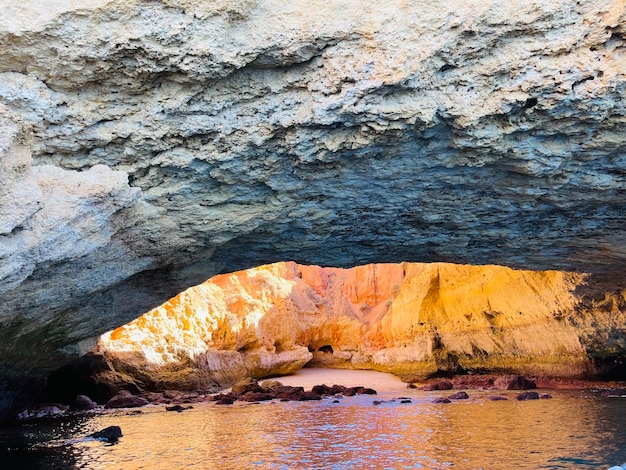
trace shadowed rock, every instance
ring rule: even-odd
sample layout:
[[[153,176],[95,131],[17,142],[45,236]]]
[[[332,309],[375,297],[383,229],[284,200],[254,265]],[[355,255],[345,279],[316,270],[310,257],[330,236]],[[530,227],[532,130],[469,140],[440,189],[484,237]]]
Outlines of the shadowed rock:
[[[249,392],[261,393],[265,390],[261,387],[256,379],[250,378],[245,378],[234,384],[231,390],[234,394],[243,395]]]
[[[173,411],[180,412],[191,409],[194,407],[192,406],[184,406],[180,405],[176,404],[178,405],[167,406],[165,407],[166,411]]]
[[[492,401],[503,401],[508,400],[508,398],[504,396],[497,395],[495,396],[489,396],[488,399]]]
[[[510,375],[496,378],[494,382],[494,387],[498,389],[507,390],[521,390],[536,389],[536,383],[520,375]]]
[[[532,400],[536,400],[540,398],[538,393],[536,392],[526,392],[522,393],[517,396],[517,400],[521,401]]]
[[[149,402],[144,398],[132,395],[129,391],[122,390],[105,404],[105,408],[126,408],[141,407],[147,405]]]
[[[95,439],[102,440],[108,442],[116,442],[119,438],[123,436],[120,426],[110,426],[98,431],[93,433],[88,436]]]
[[[443,381],[435,383],[425,385],[421,388],[425,391],[449,390],[453,389],[453,384],[449,381]]]
[[[95,409],[97,407],[97,403],[96,403],[87,396],[85,395],[78,395],[71,406],[69,411],[83,411]]]

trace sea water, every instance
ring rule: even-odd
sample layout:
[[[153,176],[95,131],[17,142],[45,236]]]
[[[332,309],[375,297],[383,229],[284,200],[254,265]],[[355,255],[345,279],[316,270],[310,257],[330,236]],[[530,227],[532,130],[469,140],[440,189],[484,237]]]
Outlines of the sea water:
[[[554,398],[528,401],[516,401],[517,392],[468,391],[470,398],[446,404],[433,404],[432,399],[452,392],[429,392],[407,389],[401,393],[386,391],[378,395],[323,399],[317,402],[267,402],[256,404],[239,402],[233,405],[218,405],[212,402],[194,404],[192,409],[179,413],[166,411],[163,406],[147,406],[138,411],[122,410],[103,414],[35,423],[25,423],[0,430],[0,469],[370,469],[396,469],[411,468],[434,469],[604,469],[626,462],[626,398],[610,398],[588,391],[547,390]],[[89,434],[111,425],[121,426],[123,437],[113,444],[84,438]],[[495,402],[488,398],[496,393],[509,399]]]

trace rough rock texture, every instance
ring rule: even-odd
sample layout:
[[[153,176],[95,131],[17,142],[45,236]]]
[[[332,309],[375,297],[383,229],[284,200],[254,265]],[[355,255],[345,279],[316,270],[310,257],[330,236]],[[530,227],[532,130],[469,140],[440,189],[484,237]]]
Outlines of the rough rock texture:
[[[489,2],[485,1],[412,2],[235,0],[229,1],[150,0],[26,1],[0,0],[0,251],[0,418],[18,397],[26,398],[46,372],[89,348],[89,339],[154,307],[177,292],[216,273],[284,259],[324,265],[347,266],[380,261],[450,261],[475,264],[497,263],[522,268],[575,270],[598,273],[606,289],[623,289],[626,260],[625,187],[626,8],[623,1],[579,2],[574,0]]]
[[[311,365],[389,371],[409,382],[439,373],[492,372],[569,377],[580,377],[606,373],[607,369],[599,369],[596,358],[620,350],[625,355],[626,298],[615,299],[621,308],[607,309],[598,304],[588,309],[574,290],[584,282],[585,275],[555,271],[523,271],[497,266],[476,266],[433,263],[374,264],[347,269],[304,266],[289,261],[218,276],[188,290],[132,322],[101,336],[93,352],[104,356],[111,369],[93,375],[96,383],[130,384],[138,389],[227,387],[242,377],[258,378],[293,372],[312,359]],[[618,336],[612,341],[592,343],[589,338],[610,334]]]

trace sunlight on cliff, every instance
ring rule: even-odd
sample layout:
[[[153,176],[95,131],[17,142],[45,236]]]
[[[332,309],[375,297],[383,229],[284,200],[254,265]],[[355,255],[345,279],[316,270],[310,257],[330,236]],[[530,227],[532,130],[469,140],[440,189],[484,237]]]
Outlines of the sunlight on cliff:
[[[582,366],[584,351],[575,328],[562,319],[572,314],[578,301],[572,291],[584,282],[585,275],[555,271],[536,272],[515,270],[499,266],[475,266],[434,263],[375,264],[346,269],[299,265],[292,262],[282,262],[213,277],[202,284],[189,289],[132,322],[102,336],[96,348],[109,354],[132,353],[144,358],[146,367],[173,364],[204,364],[205,369],[219,368],[235,360],[248,375],[261,375],[277,366],[275,361],[286,363],[296,358],[302,365],[310,360],[319,365],[386,370],[405,376],[430,374],[447,368],[514,367],[527,362],[528,367],[566,374]]]

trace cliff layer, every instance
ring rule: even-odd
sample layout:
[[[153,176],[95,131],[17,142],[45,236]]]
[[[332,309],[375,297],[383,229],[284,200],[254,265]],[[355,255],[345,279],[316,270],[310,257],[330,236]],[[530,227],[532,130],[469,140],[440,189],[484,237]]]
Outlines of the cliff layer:
[[[26,1],[0,0],[0,337],[0,417],[19,399],[33,393],[47,372],[89,349],[97,335],[137,317],[189,286],[216,274],[287,259],[304,263],[348,267],[372,262],[443,261],[597,273],[605,283],[598,291],[624,289],[626,235],[623,206],[626,184],[624,169],[626,7],[623,1],[581,2],[573,0],[496,2],[453,0],[446,2],[406,1],[240,0],[226,1],[150,0]]]
[[[515,373],[561,377],[590,377],[609,372],[610,362],[597,360],[625,350],[626,314],[624,292],[609,305],[586,305],[575,292],[584,283],[585,275],[555,271],[523,271],[497,266],[475,266],[434,263],[373,264],[347,269],[306,266],[291,262],[268,265],[213,278],[182,293],[134,321],[102,336],[91,354],[101,354],[109,367],[94,374],[94,381],[100,388],[133,387],[144,389],[206,388],[229,385],[247,375],[257,378],[292,373],[307,363],[319,366],[388,371],[409,382],[444,373],[485,372]]]

